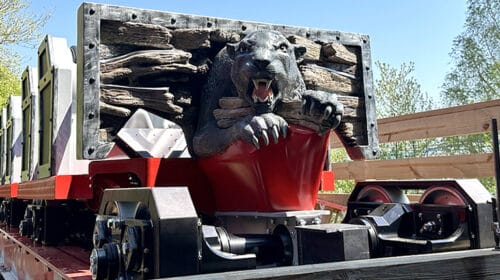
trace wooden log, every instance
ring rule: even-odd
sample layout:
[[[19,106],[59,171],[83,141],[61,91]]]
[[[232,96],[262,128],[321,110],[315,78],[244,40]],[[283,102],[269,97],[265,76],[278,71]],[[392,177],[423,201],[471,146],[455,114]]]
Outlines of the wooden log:
[[[323,67],[313,64],[306,64],[301,66],[300,65],[300,69],[307,87],[308,89],[321,90],[329,92],[342,93],[348,95],[360,95],[360,88],[359,81],[356,80],[343,75],[339,72]]]
[[[300,36],[294,35],[292,35],[288,37],[288,39],[291,43],[301,45],[305,47],[306,47],[306,53],[305,53],[303,58],[305,61],[316,62],[320,60],[321,46],[321,45]]]
[[[335,172],[335,177],[340,180],[351,179],[360,181],[372,179],[376,179],[380,180],[387,179],[419,179],[442,178],[477,178],[494,176],[494,171],[493,156],[490,152],[486,154],[477,154],[434,157],[385,160],[353,161],[349,162],[332,164],[332,168]]]
[[[211,47],[210,38],[210,31],[207,29],[177,29],[172,31],[173,38],[172,39],[172,43],[176,48],[184,50],[206,49]]]
[[[321,49],[322,60],[332,62],[347,64],[353,65],[358,63],[357,56],[354,48],[349,48],[339,43],[333,42],[323,45]]]
[[[247,107],[251,106],[247,101],[241,98],[237,97],[224,97],[220,99],[219,100],[219,107],[222,109],[234,109],[243,107]]]
[[[362,73],[358,73],[358,69],[357,64],[351,65],[344,64],[340,63],[336,63],[320,61],[319,64],[320,65],[329,69],[330,69],[348,74],[344,76],[350,77],[353,79],[360,79],[362,78],[358,76]]]
[[[131,45],[155,48],[166,49],[171,48],[170,42],[172,38],[171,30],[162,26],[154,24],[150,24],[130,22],[108,21],[104,19],[101,23],[101,42],[105,44],[118,44]]]
[[[163,88],[130,87],[126,86],[101,84],[101,89],[100,100],[105,103],[117,106],[128,107],[141,107],[150,108],[162,112],[177,114],[181,114],[184,110],[180,106],[173,104],[174,96],[167,87]]]
[[[100,68],[101,72],[105,72],[110,71],[117,68],[129,67],[138,65],[145,66],[161,65],[176,64],[183,64],[187,63],[192,56],[189,52],[184,51],[175,49],[170,49],[168,50],[157,50],[137,51],[126,54],[121,56],[115,57],[110,59],[102,60],[100,64]]]
[[[221,119],[229,119],[242,118],[250,115],[255,114],[255,110],[251,107],[241,107],[243,108],[227,109],[215,109],[213,112],[214,116],[216,120]]]
[[[237,33],[227,30],[217,29],[210,32],[210,41],[217,43],[232,43],[239,42],[241,39],[241,35]]]
[[[101,113],[105,113],[111,115],[119,117],[130,117],[132,112],[130,111],[132,110],[123,107],[115,106],[111,105],[101,101],[99,105],[100,111]]]
[[[148,67],[134,66],[112,69],[112,70],[101,73],[101,82],[108,84],[117,81],[126,79],[130,81],[130,85],[135,83],[132,81],[135,81],[143,77],[153,75],[155,76],[168,75],[172,73],[183,73],[189,75],[195,74],[199,72],[199,67],[189,64],[180,64],[174,63],[174,64],[151,66]]]
[[[102,60],[123,55],[129,53],[141,50],[147,49],[151,50],[151,47],[140,46],[111,44],[105,44],[101,42],[99,46],[99,58]],[[166,45],[161,49],[173,49],[173,45]]]

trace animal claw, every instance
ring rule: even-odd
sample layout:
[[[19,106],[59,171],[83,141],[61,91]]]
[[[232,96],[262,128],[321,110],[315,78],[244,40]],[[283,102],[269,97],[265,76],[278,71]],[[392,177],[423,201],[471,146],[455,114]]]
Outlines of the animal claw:
[[[269,144],[269,137],[266,130],[263,130],[262,133],[262,137],[264,141],[265,146],[268,146]]]
[[[328,119],[331,115],[333,110],[331,106],[327,106],[324,111],[323,118],[323,120],[328,120]]]
[[[288,127],[285,125],[281,127],[281,131],[284,139],[285,137],[286,139],[288,132]]]
[[[254,146],[258,149],[260,149],[259,141],[257,137],[253,136],[252,137],[252,142]]]
[[[275,144],[277,144],[278,143],[279,133],[276,125],[274,125],[273,127],[272,125],[271,133]]]

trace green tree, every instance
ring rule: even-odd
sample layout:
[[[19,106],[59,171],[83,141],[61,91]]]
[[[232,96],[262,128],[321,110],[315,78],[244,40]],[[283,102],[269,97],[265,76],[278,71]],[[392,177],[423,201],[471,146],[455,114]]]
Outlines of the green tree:
[[[375,95],[377,99],[377,118],[383,118],[404,115],[432,109],[432,100],[427,93],[423,92],[420,85],[417,81],[413,74],[415,67],[413,62],[403,63],[399,68],[395,68],[386,63],[378,62],[374,63],[380,72],[380,78],[375,81]],[[419,157],[427,155],[429,148],[435,144],[435,140],[416,140],[410,141],[387,143],[381,145],[381,158],[394,158]]]
[[[469,0],[468,3],[466,21],[464,27],[464,31],[455,38],[453,42],[453,47],[450,54],[454,65],[451,71],[446,76],[443,86],[442,99],[445,105],[452,106],[490,100],[500,98],[500,31],[499,27],[500,17],[500,1],[496,0]]]
[[[395,68],[386,63],[376,62],[375,65],[379,70],[380,76],[375,82],[374,92],[376,97],[377,118],[383,118],[404,115],[432,109],[432,100],[426,93],[421,90],[421,86],[413,75],[415,68],[413,63],[403,63],[399,68]],[[431,147],[435,145],[436,140],[416,140],[400,142],[386,143],[380,145],[381,153],[381,158],[385,159],[390,158],[418,157],[426,155]],[[335,182],[336,192],[351,192],[354,186],[354,180],[338,180]],[[343,162],[348,160],[348,156],[343,149],[335,149],[331,154],[332,162]]]
[[[456,37],[453,42],[453,47],[450,54],[453,65],[452,69],[447,75],[443,84],[443,90],[441,94],[442,102],[447,106],[453,106],[491,100],[500,98],[500,31],[499,27],[500,15],[500,0],[468,0],[467,15],[463,32]],[[446,153],[455,154],[485,153],[492,151],[492,142],[490,133],[483,134],[451,137],[443,139],[440,149]],[[494,192],[494,182],[492,178],[481,178],[482,183],[492,192]]]
[[[11,49],[15,46],[32,46],[41,37],[40,30],[46,22],[49,16],[47,13],[31,13],[27,11],[30,5],[30,0],[0,0],[0,105],[3,105],[10,94],[20,95],[19,66],[20,56]]]

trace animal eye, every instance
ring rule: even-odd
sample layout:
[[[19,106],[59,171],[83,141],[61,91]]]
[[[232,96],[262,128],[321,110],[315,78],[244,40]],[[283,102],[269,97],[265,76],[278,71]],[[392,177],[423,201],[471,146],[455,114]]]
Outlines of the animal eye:
[[[249,47],[246,45],[240,45],[239,50],[241,53],[245,53],[249,51]]]
[[[240,53],[246,53],[251,51],[251,45],[246,42],[242,41],[241,43],[240,41],[239,49],[238,49]]]
[[[284,52],[287,52],[288,50],[288,44],[287,46],[284,42],[283,44],[280,44],[278,48],[280,50]]]

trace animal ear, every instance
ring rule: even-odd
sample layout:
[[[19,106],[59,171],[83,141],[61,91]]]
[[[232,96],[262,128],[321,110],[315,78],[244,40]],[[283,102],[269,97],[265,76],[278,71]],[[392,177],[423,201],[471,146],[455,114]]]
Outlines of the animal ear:
[[[239,44],[237,43],[227,43],[226,45],[226,49],[229,57],[233,60],[236,55],[236,51],[238,47]]]
[[[303,59],[303,57],[307,50],[305,46],[299,45],[294,45],[294,51],[297,62],[300,63]]]

